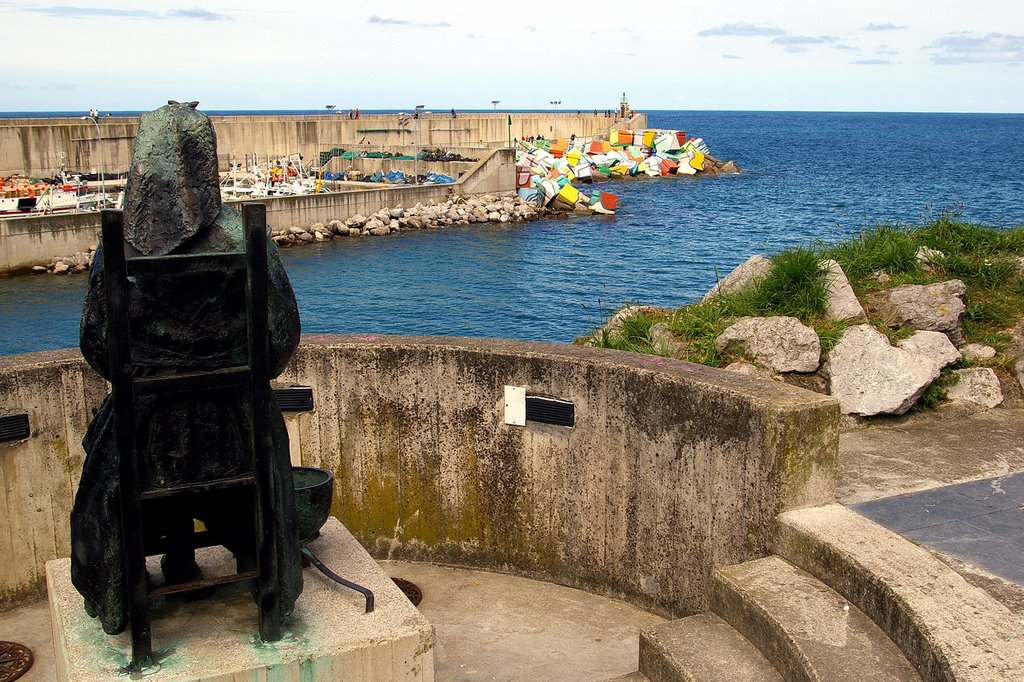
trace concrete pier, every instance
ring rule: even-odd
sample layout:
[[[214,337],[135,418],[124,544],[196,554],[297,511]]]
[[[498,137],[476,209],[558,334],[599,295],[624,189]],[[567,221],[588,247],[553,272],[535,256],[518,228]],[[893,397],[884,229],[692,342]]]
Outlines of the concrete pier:
[[[507,145],[509,139],[542,135],[548,138],[605,135],[615,125],[647,126],[646,115],[636,115],[627,122],[602,115],[566,113],[514,113],[497,112],[460,114],[454,119],[446,112],[401,121],[398,114],[363,114],[359,119],[349,119],[346,114],[294,115],[211,116],[217,136],[220,170],[227,171],[231,162],[244,163],[246,156],[268,157],[301,154],[307,162],[314,160],[318,152],[337,147],[376,150],[416,149],[442,147],[457,151],[461,148],[493,148]],[[98,124],[76,118],[16,118],[0,120],[0,177],[15,175],[50,177],[63,166],[73,171],[119,173],[128,169],[139,117],[101,117]]]

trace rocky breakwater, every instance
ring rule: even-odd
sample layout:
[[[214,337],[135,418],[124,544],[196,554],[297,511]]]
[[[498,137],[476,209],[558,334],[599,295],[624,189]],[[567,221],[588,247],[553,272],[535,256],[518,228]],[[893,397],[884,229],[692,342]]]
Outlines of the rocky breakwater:
[[[792,316],[745,317],[735,320],[714,338],[714,345],[727,363],[726,370],[785,382],[836,397],[842,413],[855,416],[902,415],[912,408],[935,383],[942,389],[933,400],[948,400],[963,409],[994,408],[1010,396],[1019,404],[1024,388],[1024,319],[1000,333],[1010,341],[1000,353],[990,346],[967,342],[963,326],[967,285],[955,278],[929,284],[909,284],[881,289],[859,300],[839,264],[833,261],[821,262],[827,288],[826,324],[838,332],[824,348],[819,332]],[[625,307],[583,343],[615,346],[635,325],[629,325],[629,317],[642,316],[651,324],[648,337],[641,340],[648,352],[692,360],[694,341],[674,335],[672,321],[677,312],[646,306]],[[705,295],[703,306],[718,296],[741,293],[770,275],[773,260],[757,255],[744,262]],[[1024,281],[1024,259],[1019,260],[1017,278]],[[883,285],[890,277],[881,271],[874,276]],[[918,253],[924,267],[933,255]]]
[[[296,226],[274,229],[271,236],[274,242],[283,247],[299,246],[341,238],[372,236],[385,236],[392,233],[412,230],[439,229],[455,225],[467,225],[475,223],[518,223],[537,220],[547,215],[547,211],[529,204],[512,193],[467,197],[455,195],[441,204],[424,205],[419,203],[410,208],[385,208],[367,216],[358,214],[345,220],[332,220],[326,223],[314,223],[306,227]]]
[[[313,223],[307,226],[294,226],[272,229],[271,238],[279,247],[286,248],[318,243],[338,238],[373,236],[383,236],[396,232],[427,229],[439,229],[454,225],[466,225],[476,223],[520,223],[552,216],[554,211],[529,204],[513,193],[466,197],[454,194],[449,200],[439,204],[424,205],[419,203],[408,209],[402,207],[384,208],[368,216],[358,214],[347,219]],[[95,247],[86,252],[54,257],[48,263],[34,265],[30,270],[37,274],[74,274],[86,272],[91,268]]]

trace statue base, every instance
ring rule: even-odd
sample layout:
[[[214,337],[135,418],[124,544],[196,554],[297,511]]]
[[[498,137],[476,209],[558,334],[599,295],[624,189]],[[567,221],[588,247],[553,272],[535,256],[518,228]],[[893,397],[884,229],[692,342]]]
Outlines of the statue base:
[[[141,673],[146,680],[215,680],[219,682],[266,679],[433,681],[434,677],[434,635],[432,626],[337,519],[330,518],[318,537],[308,545],[325,565],[339,575],[373,590],[376,610],[365,614],[363,596],[326,578],[313,567],[304,570],[304,588],[279,642],[262,643],[257,636],[257,607],[248,594],[175,604],[153,611],[153,646],[156,664]],[[84,682],[115,679],[131,657],[130,634],[106,636],[98,620],[86,615],[82,599],[70,581],[70,559],[48,561],[46,569],[58,681]],[[219,564],[227,574],[235,569],[230,556],[222,547],[197,551],[198,564],[215,576]],[[159,575],[158,563],[151,558],[150,574]]]

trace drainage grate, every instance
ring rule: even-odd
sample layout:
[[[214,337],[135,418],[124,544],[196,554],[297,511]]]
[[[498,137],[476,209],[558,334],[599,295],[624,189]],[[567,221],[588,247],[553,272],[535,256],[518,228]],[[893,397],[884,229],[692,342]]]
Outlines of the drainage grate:
[[[293,386],[288,388],[274,389],[274,393],[280,409],[284,412],[301,412],[312,411],[314,408],[314,404],[312,388],[307,386]]]
[[[20,677],[31,668],[33,661],[32,652],[25,646],[14,642],[0,641],[0,682],[12,682]]]
[[[575,413],[574,404],[567,401],[544,397],[527,395],[526,400],[526,420],[562,426],[573,427],[575,422]]]
[[[414,606],[418,606],[422,600],[422,591],[416,584],[402,578],[392,577],[392,580],[407,597]]]
[[[28,438],[30,434],[28,415],[27,413],[19,414],[0,417],[0,442],[16,441]]]

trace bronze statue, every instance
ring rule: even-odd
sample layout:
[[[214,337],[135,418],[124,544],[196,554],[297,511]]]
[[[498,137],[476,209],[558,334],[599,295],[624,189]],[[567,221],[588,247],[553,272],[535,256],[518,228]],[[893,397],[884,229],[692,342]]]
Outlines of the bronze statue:
[[[126,187],[124,242],[128,257],[229,252],[244,249],[242,222],[239,212],[221,205],[214,129],[208,117],[195,109],[196,103],[172,103],[142,116]],[[129,310],[134,347],[133,364],[143,372],[201,371],[244,362],[246,332],[242,273],[205,272],[129,281]],[[145,485],[159,488],[229,478],[250,469],[247,391],[233,387],[135,398],[136,440]],[[83,442],[87,454],[71,517],[72,579],[91,615],[99,617],[107,634],[122,633],[128,621],[119,502],[118,455],[114,440],[113,411],[109,394],[91,423]],[[146,515],[146,546],[151,538],[174,538],[191,533],[194,518],[202,522],[217,540],[235,554],[240,568],[254,565],[254,517],[250,491],[236,490],[183,509],[182,504],[154,502]],[[278,551],[280,610],[289,615],[303,586],[292,494],[291,469],[285,423],[274,402],[270,417],[275,505]],[[269,358],[272,377],[280,374],[299,341],[300,325],[294,294],[275,247],[270,243],[268,261]],[[81,322],[80,345],[87,362],[106,379],[111,377],[107,349],[107,306],[104,296],[103,249],[96,252]],[[198,573],[192,547],[171,545],[160,564],[168,582],[188,581]]]

